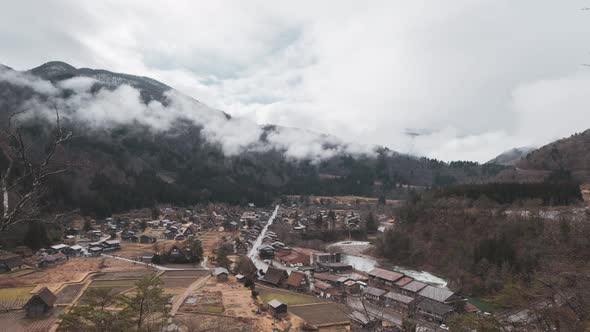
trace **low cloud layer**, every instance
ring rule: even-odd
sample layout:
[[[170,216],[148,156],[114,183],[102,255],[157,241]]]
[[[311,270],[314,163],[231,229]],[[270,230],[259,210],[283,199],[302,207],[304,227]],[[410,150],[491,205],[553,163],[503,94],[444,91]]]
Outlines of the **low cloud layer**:
[[[343,142],[337,138],[292,128],[277,128],[267,135],[266,142],[259,141],[263,131],[259,125],[247,118],[233,117],[229,120],[226,115],[174,90],[170,90],[165,93],[166,105],[155,100],[146,104],[142,99],[139,90],[125,84],[112,89],[103,88],[93,92],[92,88],[98,81],[88,77],[77,77],[61,81],[55,84],[24,73],[0,69],[0,81],[5,81],[17,86],[30,88],[36,92],[48,96],[48,100],[42,102],[37,98],[25,101],[25,105],[32,108],[37,115],[41,115],[53,120],[54,114],[53,106],[61,111],[61,115],[74,121],[83,123],[95,128],[110,128],[120,125],[142,124],[158,132],[171,130],[179,119],[188,120],[202,128],[201,136],[211,143],[219,144],[226,155],[236,155],[246,151],[265,151],[271,149],[283,151],[288,158],[301,159],[310,159],[316,161],[328,158],[338,153],[344,153],[356,155],[373,153],[370,147]],[[61,97],[64,90],[71,91],[66,98]]]
[[[586,33],[590,28],[590,13],[578,10],[589,5],[587,0],[558,1],[548,0],[459,0],[448,2],[430,0],[353,2],[331,1],[304,1],[290,2],[220,0],[213,2],[176,1],[172,4],[134,0],[124,2],[111,0],[97,2],[65,0],[46,2],[23,0],[5,5],[0,15],[0,62],[19,69],[26,69],[51,60],[63,60],[77,67],[93,67],[153,77],[210,106],[259,124],[275,124],[335,135],[346,141],[385,145],[395,150],[448,160],[456,159],[485,161],[505,150],[519,146],[540,145],[590,127],[590,117],[585,116],[590,97],[585,90],[589,83],[589,68],[581,65],[590,62]],[[405,135],[409,127],[426,134],[413,138]]]

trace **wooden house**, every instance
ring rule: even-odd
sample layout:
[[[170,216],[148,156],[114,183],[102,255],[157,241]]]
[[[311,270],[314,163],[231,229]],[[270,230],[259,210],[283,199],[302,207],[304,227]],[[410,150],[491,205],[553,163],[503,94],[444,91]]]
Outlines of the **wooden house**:
[[[56,295],[51,292],[47,287],[43,287],[38,290],[32,294],[32,296],[29,300],[24,306],[25,311],[27,317],[36,317],[44,314],[50,311],[54,306],[57,299]]]
[[[274,299],[268,302],[268,308],[271,313],[275,316],[281,316],[286,314],[288,309],[287,304],[286,304],[275,299]]]

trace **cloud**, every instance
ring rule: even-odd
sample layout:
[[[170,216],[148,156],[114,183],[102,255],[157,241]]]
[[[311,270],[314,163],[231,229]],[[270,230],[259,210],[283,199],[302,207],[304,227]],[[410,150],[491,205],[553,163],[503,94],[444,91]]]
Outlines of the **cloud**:
[[[153,77],[212,107],[260,124],[270,123],[338,136],[344,141],[380,144],[402,152],[411,152],[447,160],[457,159],[485,161],[514,146],[539,145],[590,125],[578,112],[590,97],[576,92],[584,82],[576,81],[587,71],[580,64],[588,61],[585,31],[590,28],[590,18],[578,9],[587,5],[586,1],[573,0],[566,3],[552,0],[461,0],[445,2],[431,0],[354,2],[324,1],[271,2],[267,1],[231,1],[199,2],[180,0],[170,4],[141,1],[58,1],[47,4],[24,0],[8,4],[0,15],[1,61],[13,67],[25,69],[50,60],[64,60],[78,67],[87,66]],[[407,128],[422,129],[429,134],[413,139],[403,135]],[[553,118],[557,125],[553,128],[547,118]]]
[[[224,113],[214,109],[174,90],[165,91],[165,106],[161,101],[153,100],[146,104],[141,97],[140,91],[128,85],[124,84],[112,89],[102,88],[96,92],[91,90],[96,80],[84,77],[76,77],[59,82],[55,85],[50,82],[35,77],[13,73],[0,76],[0,81],[5,79],[10,83],[37,88],[39,93],[52,92],[46,103],[35,98],[25,102],[33,106],[37,113],[52,120],[54,116],[54,106],[62,111],[61,116],[77,123],[83,123],[95,128],[112,128],[116,126],[142,124],[158,132],[164,132],[173,128],[179,120],[187,120],[202,128],[201,136],[211,143],[218,144],[226,155],[237,155],[246,151],[266,151],[273,149],[284,152],[288,158],[318,161],[331,157],[338,153],[343,153],[356,155],[373,153],[371,148],[357,144],[348,144],[334,137],[314,133],[304,130],[276,127],[267,137],[266,143],[260,140],[263,130],[257,123],[247,118],[237,117],[228,118]],[[64,89],[74,93],[63,94]]]
[[[27,74],[11,70],[4,70],[0,67],[0,81],[5,81],[17,86],[29,88],[36,92],[47,95],[53,95],[57,94],[59,90],[55,87],[49,82]]]

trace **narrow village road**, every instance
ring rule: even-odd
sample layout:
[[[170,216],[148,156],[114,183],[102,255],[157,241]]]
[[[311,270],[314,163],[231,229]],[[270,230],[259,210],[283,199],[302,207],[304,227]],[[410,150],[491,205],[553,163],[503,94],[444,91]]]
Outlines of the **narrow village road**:
[[[259,258],[258,254],[258,250],[262,243],[263,238],[267,231],[269,226],[272,224],[277,215],[278,211],[280,205],[277,205],[273,213],[270,217],[267,223],[262,230],[259,235],[254,244],[250,250],[247,255],[252,261],[255,265],[258,270],[266,271],[269,265]]]
[[[189,295],[198,288],[205,284],[210,278],[212,276],[208,275],[204,277],[199,279],[190,285],[183,293],[179,295],[175,301],[173,302],[172,307],[170,313],[170,315],[174,316],[180,307],[184,302]]]

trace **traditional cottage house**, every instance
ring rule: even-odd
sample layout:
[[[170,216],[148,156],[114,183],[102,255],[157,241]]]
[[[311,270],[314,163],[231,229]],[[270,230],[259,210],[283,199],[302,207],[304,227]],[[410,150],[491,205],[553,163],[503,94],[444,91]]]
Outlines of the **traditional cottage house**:
[[[370,332],[377,331],[378,327],[382,327],[382,320],[375,317],[369,317],[365,314],[358,311],[354,311],[349,315],[350,323],[350,332]]]
[[[392,291],[397,288],[395,282],[404,277],[404,275],[400,273],[392,271],[379,268],[375,268],[368,273],[369,277],[369,284],[370,286],[388,290],[388,291]]]
[[[373,287],[368,287],[364,289],[364,295],[366,299],[370,301],[378,304],[382,304],[384,301],[384,296],[387,292],[385,290]]]
[[[53,308],[57,298],[47,287],[41,287],[38,291],[34,292],[29,300],[24,306],[25,311],[27,317],[34,317],[42,315],[48,312]]]
[[[140,236],[139,241],[140,243],[147,244],[154,243],[158,240],[153,236],[145,234],[144,234]]]
[[[292,271],[288,278],[286,282],[287,287],[290,289],[298,291],[306,291],[309,286],[308,279],[307,281],[307,276],[304,272],[298,271]]]
[[[259,280],[277,287],[281,286],[288,277],[288,275],[286,271],[282,269],[274,267],[275,266],[269,266],[265,274],[265,275]]]
[[[169,262],[176,263],[184,263],[188,262],[189,258],[189,257],[185,250],[179,246],[175,245],[170,248],[170,249],[167,253],[167,259]]]
[[[412,297],[393,292],[390,292],[384,295],[385,305],[390,308],[403,313],[410,312],[415,299]]]
[[[281,302],[275,299],[274,299],[268,302],[268,308],[271,313],[275,316],[281,316],[287,314],[287,304]]]
[[[218,267],[214,269],[213,274],[218,282],[224,282],[228,280],[229,273],[228,270],[222,267]]]
[[[236,239],[234,242],[234,252],[238,255],[246,255],[248,251],[248,248],[245,243],[240,240],[241,239]]]
[[[0,272],[7,272],[17,268],[19,268],[24,264],[21,257],[20,256],[16,254],[7,253],[5,254],[0,255]]]
[[[400,288],[400,293],[407,296],[415,297],[417,294],[419,292],[428,285],[425,283],[418,281],[414,280]]]
[[[463,300],[463,299],[451,291],[429,285],[425,287],[418,293],[419,297],[417,307],[417,312],[423,317],[441,324],[454,310],[453,305],[458,302]]]

